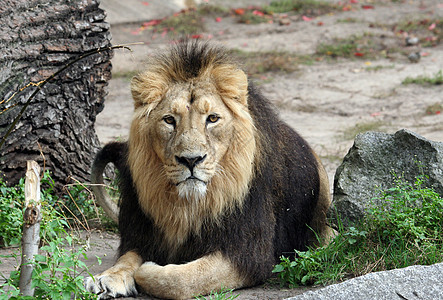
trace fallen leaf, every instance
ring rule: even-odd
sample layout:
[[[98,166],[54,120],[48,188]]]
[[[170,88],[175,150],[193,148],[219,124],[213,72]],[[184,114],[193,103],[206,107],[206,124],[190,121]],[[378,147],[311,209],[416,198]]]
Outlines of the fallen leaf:
[[[215,20],[217,22],[221,22],[222,18],[220,17],[216,17]]]
[[[234,10],[235,14],[240,15],[244,15],[245,11],[244,9],[240,8]]]
[[[361,57],[365,56],[363,55],[365,54],[360,52],[356,52],[355,51],[354,56]]]
[[[381,115],[381,113],[379,112],[375,112],[371,114],[371,117],[375,117]]]
[[[435,29],[436,27],[436,23],[432,23],[428,28],[428,30],[432,30],[431,31]]]
[[[350,11],[351,10],[351,6],[349,5],[345,5],[347,6],[343,6],[342,10],[345,11]]]
[[[153,20],[146,22],[144,22],[143,25],[145,27],[153,26],[157,25],[161,23],[161,20],[155,19],[157,20]]]
[[[200,34],[195,34],[190,36],[192,37],[190,38],[194,39],[198,39],[202,38],[202,35]]]
[[[255,15],[260,16],[264,16],[264,13],[258,10],[254,10],[252,13]]]
[[[325,24],[323,22],[319,21],[318,23],[317,21],[317,26],[322,26]]]
[[[350,3],[354,4],[358,4],[360,2],[357,0],[350,0]]]
[[[362,5],[362,8],[365,9],[374,9],[374,6],[370,5]]]
[[[140,3],[145,6],[148,6],[149,4],[149,2],[143,1]]]
[[[365,64],[366,66],[370,66],[372,63],[370,61],[366,61]]]
[[[302,18],[304,21],[310,21],[314,18],[309,18],[309,17],[303,15]]]

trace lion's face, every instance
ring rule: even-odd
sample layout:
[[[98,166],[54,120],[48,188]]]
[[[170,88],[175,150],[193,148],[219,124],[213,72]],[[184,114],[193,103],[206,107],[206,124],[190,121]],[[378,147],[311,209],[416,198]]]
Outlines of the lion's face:
[[[164,98],[150,114],[149,134],[153,137],[153,148],[163,165],[165,174],[170,183],[175,186],[180,197],[185,198],[201,198],[206,194],[207,186],[216,172],[221,172],[220,161],[224,156],[234,133],[233,115],[216,92],[214,86],[209,83],[199,82],[195,84],[187,83],[176,83],[169,88]]]

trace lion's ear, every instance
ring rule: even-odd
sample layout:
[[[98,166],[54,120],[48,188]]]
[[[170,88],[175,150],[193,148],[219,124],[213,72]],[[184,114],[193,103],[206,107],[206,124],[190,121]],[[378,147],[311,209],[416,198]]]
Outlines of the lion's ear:
[[[217,86],[219,92],[223,98],[234,99],[244,106],[247,106],[248,80],[246,74],[240,69],[232,65],[223,65],[214,69],[213,73]]]
[[[136,109],[141,106],[149,104],[158,103],[162,98],[166,90],[167,86],[167,82],[158,74],[153,72],[149,72],[142,73],[133,77],[131,83],[131,91],[134,102],[134,108]]]

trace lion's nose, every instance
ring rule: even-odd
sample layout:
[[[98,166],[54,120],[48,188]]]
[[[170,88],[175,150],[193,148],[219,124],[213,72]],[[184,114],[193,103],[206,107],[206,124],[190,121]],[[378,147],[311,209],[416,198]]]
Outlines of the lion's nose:
[[[205,154],[204,156],[188,157],[183,156],[179,157],[180,156],[175,156],[177,162],[187,167],[192,171],[195,166],[200,163],[204,161],[207,155]]]

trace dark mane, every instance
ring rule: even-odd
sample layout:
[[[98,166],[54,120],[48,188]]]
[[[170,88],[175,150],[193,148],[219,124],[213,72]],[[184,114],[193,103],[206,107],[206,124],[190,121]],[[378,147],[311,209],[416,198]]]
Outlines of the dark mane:
[[[156,58],[154,63],[159,67],[166,71],[167,69],[169,77],[173,81],[187,81],[194,78],[200,77],[208,68],[225,64],[232,64],[231,60],[224,49],[220,47],[215,47],[206,42],[200,42],[195,40],[181,42],[175,45],[170,52],[161,54]]]

